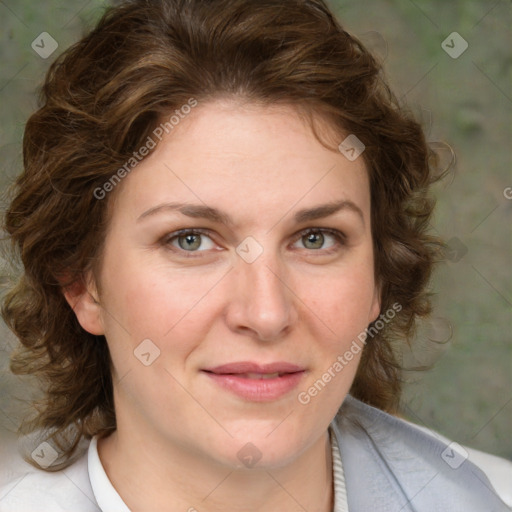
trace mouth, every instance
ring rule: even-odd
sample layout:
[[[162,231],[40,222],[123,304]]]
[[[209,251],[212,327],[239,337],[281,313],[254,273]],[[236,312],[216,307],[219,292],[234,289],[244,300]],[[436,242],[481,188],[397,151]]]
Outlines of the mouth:
[[[205,371],[217,374],[250,375],[268,375],[293,373],[306,370],[304,367],[294,364],[286,362],[277,362],[262,364],[249,361],[240,361],[242,362],[237,362],[225,364],[214,367],[203,369]]]
[[[306,371],[303,367],[291,363],[279,362],[267,364],[260,364],[249,362],[232,363],[202,370],[202,372],[220,387],[247,401],[256,402],[264,402],[273,401],[283,397],[288,394],[298,385]]]
[[[254,373],[232,374],[221,374],[224,375],[235,375],[241,378],[254,379],[271,379],[279,377],[280,377],[287,374],[285,373],[279,373],[278,372],[274,373],[265,374],[259,373]]]

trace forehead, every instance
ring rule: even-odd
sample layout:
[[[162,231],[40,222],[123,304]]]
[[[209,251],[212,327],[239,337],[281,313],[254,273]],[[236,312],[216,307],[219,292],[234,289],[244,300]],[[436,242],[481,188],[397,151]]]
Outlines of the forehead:
[[[227,210],[237,210],[237,215],[269,211],[284,213],[295,205],[299,209],[320,203],[352,199],[362,210],[370,208],[367,172],[362,157],[351,162],[339,152],[327,148],[318,141],[307,122],[290,106],[241,105],[231,101],[217,101],[199,105],[166,135],[149,156],[124,180],[120,200],[129,201],[134,213],[168,201],[199,202]],[[341,140],[347,135],[336,136],[331,128],[329,135],[331,142],[337,137]],[[320,118],[317,127],[326,127]]]

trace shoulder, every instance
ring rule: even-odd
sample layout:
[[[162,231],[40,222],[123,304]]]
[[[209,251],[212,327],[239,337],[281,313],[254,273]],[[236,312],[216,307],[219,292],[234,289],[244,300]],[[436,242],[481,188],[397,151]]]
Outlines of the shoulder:
[[[85,454],[67,468],[54,472],[45,471],[32,468],[12,478],[0,487],[0,512],[70,512],[100,512],[92,491],[88,473],[87,454]]]
[[[508,510],[512,503],[510,484],[512,480],[512,462],[457,444],[427,428],[418,426],[363,403],[348,395],[333,423],[338,431],[341,456],[344,466],[349,466],[348,471],[356,472],[358,479],[348,474],[346,480],[353,480],[353,486],[362,492],[361,469],[368,484],[382,493],[393,503],[405,500],[418,506],[417,510],[428,510],[428,504],[435,510],[450,496],[457,504],[468,503],[468,510],[479,510],[477,503],[496,503],[496,510]]]
[[[426,434],[436,438],[446,445],[445,459],[450,461],[450,456],[453,455],[452,459],[457,461],[456,463],[468,460],[477,466],[486,476],[494,489],[503,501],[510,507],[512,507],[512,461],[466,446],[462,446],[457,443],[450,440],[437,432],[413,423],[405,422],[414,428],[422,431]]]

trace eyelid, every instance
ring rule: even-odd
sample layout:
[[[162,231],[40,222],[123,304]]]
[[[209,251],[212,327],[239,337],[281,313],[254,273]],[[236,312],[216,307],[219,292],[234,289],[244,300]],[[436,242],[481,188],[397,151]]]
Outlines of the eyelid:
[[[301,230],[294,235],[293,236],[293,243],[297,242],[301,238],[311,233],[325,233],[332,236],[338,242],[332,249],[323,249],[311,250],[304,248],[307,251],[316,252],[320,255],[330,254],[339,250],[341,246],[345,245],[347,238],[346,234],[336,229],[331,228],[309,227]],[[209,229],[205,228],[184,228],[166,235],[161,238],[161,243],[166,246],[171,247],[173,251],[190,258],[196,257],[207,250],[203,251],[187,251],[171,246],[170,242],[178,237],[192,234],[193,235],[197,234],[206,236],[211,239],[213,243],[216,243],[212,235],[213,232]]]
[[[298,232],[297,239],[308,234],[312,232],[315,233],[317,232],[329,234],[343,241],[345,241],[347,238],[346,234],[337,229],[331,228],[309,227],[311,228],[306,228]]]

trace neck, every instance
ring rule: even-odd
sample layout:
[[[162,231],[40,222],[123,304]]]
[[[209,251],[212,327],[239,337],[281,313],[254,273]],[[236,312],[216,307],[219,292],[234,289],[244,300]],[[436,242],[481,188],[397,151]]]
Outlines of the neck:
[[[139,439],[135,431],[122,428],[118,423],[118,430],[109,437],[98,442],[99,455],[108,477],[128,507],[134,512],[149,510],[195,512],[223,512],[227,510],[241,510],[255,512],[292,511],[331,512],[333,505],[332,459],[328,431],[306,450],[288,464],[277,468],[231,468],[213,461],[198,453],[192,453],[176,443],[159,443],[155,436],[145,436]]]

